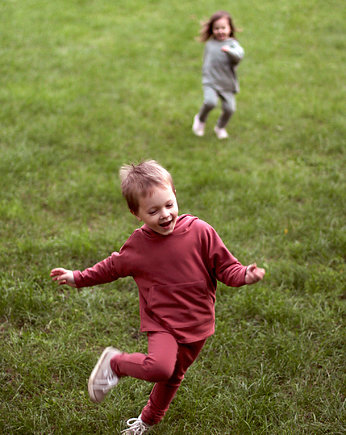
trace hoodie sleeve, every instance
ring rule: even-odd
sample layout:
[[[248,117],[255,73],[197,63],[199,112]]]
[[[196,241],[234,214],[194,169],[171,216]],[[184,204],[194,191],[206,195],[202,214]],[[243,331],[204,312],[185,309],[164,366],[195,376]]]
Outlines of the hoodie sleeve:
[[[136,231],[125,243],[122,247],[119,252],[114,252],[107,258],[99,262],[93,266],[82,271],[77,270],[73,271],[75,282],[78,288],[102,284],[111,282],[123,277],[129,276],[133,276],[133,271],[137,258],[135,257],[136,253],[135,245],[132,242],[136,235]]]
[[[111,282],[117,279],[121,276],[118,272],[116,267],[116,263],[119,256],[119,252],[114,252],[107,258],[99,262],[93,266],[82,271],[77,270],[73,271],[74,279],[76,284],[78,288],[83,287],[92,286],[106,283]]]
[[[206,238],[207,256],[210,270],[217,280],[231,287],[239,287],[245,285],[245,280],[246,266],[242,265],[230,252],[224,244],[220,237],[217,233],[210,225],[206,224]]]

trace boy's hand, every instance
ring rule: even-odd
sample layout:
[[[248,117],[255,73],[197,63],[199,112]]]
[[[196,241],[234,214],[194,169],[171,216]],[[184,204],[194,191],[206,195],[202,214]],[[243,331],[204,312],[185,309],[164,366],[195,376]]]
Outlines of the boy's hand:
[[[246,284],[253,284],[263,279],[263,278],[265,274],[265,269],[257,267],[256,263],[249,265],[246,272],[245,279]]]
[[[50,275],[51,276],[53,281],[57,281],[59,285],[63,285],[65,284],[75,288],[77,287],[75,283],[73,273],[71,270],[67,270],[63,268],[56,268],[51,270]]]

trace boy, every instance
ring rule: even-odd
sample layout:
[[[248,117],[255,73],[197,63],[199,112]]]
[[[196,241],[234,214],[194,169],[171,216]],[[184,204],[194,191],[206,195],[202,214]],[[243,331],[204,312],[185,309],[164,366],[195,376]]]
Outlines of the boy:
[[[144,225],[131,235],[119,252],[114,252],[111,256],[82,272],[56,268],[51,271],[52,278],[60,284],[66,284],[77,288],[110,282],[124,276],[132,276],[138,285],[140,310],[141,330],[148,333],[148,354],[135,353],[129,354],[110,347],[104,350],[89,378],[88,389],[91,401],[102,402],[109,390],[113,388],[122,376],[130,376],[155,383],[147,403],[139,417],[128,420],[125,434],[141,434],[162,420],[189,366],[194,362],[208,337],[214,333],[215,316],[214,309],[217,280],[234,287],[255,283],[263,278],[265,271],[254,264],[244,267],[227,249],[216,232],[210,225],[191,215],[178,215],[178,206],[172,176],[161,166],[153,160],[139,164],[123,166],[120,171],[122,191],[130,210]]]

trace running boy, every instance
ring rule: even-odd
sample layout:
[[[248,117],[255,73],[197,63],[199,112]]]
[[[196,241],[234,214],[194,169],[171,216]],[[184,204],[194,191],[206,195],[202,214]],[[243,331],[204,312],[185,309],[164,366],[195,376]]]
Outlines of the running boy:
[[[128,420],[128,428],[123,432],[128,434],[143,433],[162,420],[189,366],[195,361],[207,338],[214,333],[215,316],[214,309],[217,280],[234,287],[255,283],[263,278],[265,270],[254,265],[244,266],[229,252],[216,232],[210,225],[196,217],[185,214],[178,216],[178,206],[173,181],[169,172],[153,160],[139,164],[123,166],[120,171],[122,191],[131,213],[145,223],[142,227],[135,230],[120,250],[92,267],[81,272],[58,268],[51,270],[51,277],[58,283],[80,288],[110,282],[122,277],[132,276],[138,285],[139,293],[141,331],[147,332],[148,342],[148,353],[126,353],[110,347],[104,350],[89,378],[88,389],[91,400],[100,403],[123,376],[130,376],[155,383],[147,403],[139,417]]]

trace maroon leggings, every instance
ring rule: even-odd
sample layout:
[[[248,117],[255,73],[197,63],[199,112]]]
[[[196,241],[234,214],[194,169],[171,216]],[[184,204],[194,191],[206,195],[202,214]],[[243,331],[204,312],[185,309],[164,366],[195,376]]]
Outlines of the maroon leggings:
[[[119,377],[130,376],[155,383],[146,406],[143,409],[141,415],[143,421],[150,425],[156,424],[162,420],[181,383],[188,368],[196,359],[206,340],[186,344],[178,343],[172,334],[165,332],[153,332],[148,334],[148,354],[136,353],[129,354],[125,353],[114,356],[111,360],[111,368]]]

